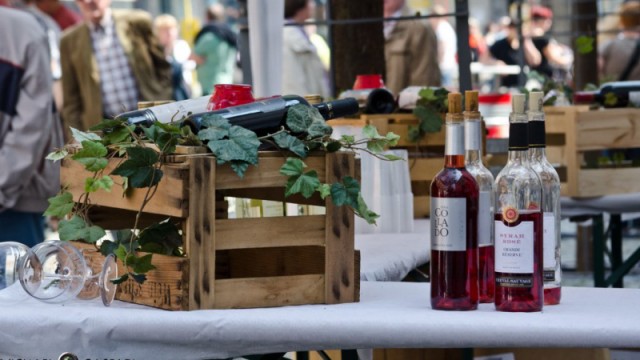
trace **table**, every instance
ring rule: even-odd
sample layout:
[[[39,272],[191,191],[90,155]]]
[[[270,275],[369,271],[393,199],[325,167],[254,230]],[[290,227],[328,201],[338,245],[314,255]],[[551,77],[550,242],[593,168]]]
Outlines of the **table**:
[[[300,350],[372,348],[570,347],[640,347],[640,289],[564,288],[562,305],[545,307],[543,313],[496,313],[492,304],[481,304],[479,310],[467,312],[432,311],[429,304],[429,283],[363,282],[361,286],[361,302],[335,305],[310,305],[256,309],[171,312],[117,301],[109,308],[103,307],[99,300],[83,301],[79,299],[64,305],[45,304],[28,297],[18,285],[0,291],[0,358],[56,358],[65,351],[72,352],[81,358],[190,359],[224,358],[242,355]]]
[[[430,219],[425,219],[414,220],[414,230],[410,233],[386,233],[364,234],[355,234],[355,248],[361,251],[361,281],[400,281],[411,271],[429,262],[430,256]]]

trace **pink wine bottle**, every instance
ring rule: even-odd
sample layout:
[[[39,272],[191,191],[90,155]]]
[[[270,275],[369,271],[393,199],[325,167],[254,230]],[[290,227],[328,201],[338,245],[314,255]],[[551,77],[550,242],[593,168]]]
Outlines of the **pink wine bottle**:
[[[432,309],[445,310],[470,310],[477,309],[478,303],[478,247],[477,230],[479,189],[474,177],[465,168],[464,151],[464,121],[461,94],[451,92],[448,96],[449,109],[446,119],[445,163],[443,168],[434,178],[431,184],[431,296]]]

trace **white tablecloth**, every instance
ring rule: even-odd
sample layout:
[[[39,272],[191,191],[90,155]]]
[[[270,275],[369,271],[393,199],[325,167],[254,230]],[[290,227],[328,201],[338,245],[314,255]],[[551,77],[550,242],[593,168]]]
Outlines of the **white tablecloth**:
[[[412,270],[419,266],[428,263],[430,256],[430,221],[426,219],[414,220],[414,230],[410,233],[387,233],[355,234],[355,248],[361,251],[361,281],[400,281]]]
[[[209,359],[270,352],[299,350],[409,347],[414,348],[449,347],[640,347],[640,289],[564,288],[562,305],[546,307],[542,313],[496,313],[492,304],[481,304],[479,311],[461,312],[434,311],[429,306],[429,283],[363,282],[361,286],[361,302],[335,305],[310,305],[260,309],[171,312],[116,301],[110,308],[103,307],[99,300],[89,301],[78,300],[66,305],[53,305],[41,303],[25,295],[18,284],[0,293],[0,358],[56,358],[65,351],[74,353],[81,359],[113,358],[158,359]]]

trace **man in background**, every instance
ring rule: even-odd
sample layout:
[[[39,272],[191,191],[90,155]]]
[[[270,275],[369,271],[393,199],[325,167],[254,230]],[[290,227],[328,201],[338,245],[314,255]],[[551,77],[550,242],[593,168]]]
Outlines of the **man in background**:
[[[441,75],[438,63],[438,55],[437,38],[432,28],[427,24],[419,20],[407,20],[403,21],[387,21],[384,25],[386,72],[385,86],[396,95],[405,88],[409,86],[441,86]],[[384,0],[384,17],[387,18],[413,15],[405,4],[405,0]]]
[[[0,80],[0,170],[0,241],[17,241],[31,247],[44,240],[44,225],[43,212],[48,206],[47,199],[59,192],[59,164],[45,159],[48,153],[62,146],[62,131],[59,119],[55,108],[51,89],[52,79],[46,33],[33,16],[23,11],[0,7]]]
[[[138,10],[114,10],[110,8],[111,0],[75,0],[85,21],[64,33],[60,43],[64,103],[62,112],[65,125],[85,131],[105,118],[110,118],[120,113],[136,109],[138,101],[168,100],[172,98],[171,66],[166,60],[162,49],[152,31],[151,18],[148,13]]]

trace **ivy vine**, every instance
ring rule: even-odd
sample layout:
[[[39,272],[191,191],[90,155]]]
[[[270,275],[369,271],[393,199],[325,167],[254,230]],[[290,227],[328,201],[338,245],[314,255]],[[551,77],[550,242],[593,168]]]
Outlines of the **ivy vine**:
[[[338,139],[331,138],[332,128],[327,125],[317,109],[303,104],[298,104],[288,109],[285,126],[275,133],[259,137],[252,131],[233,124],[219,115],[212,114],[202,119],[202,129],[196,135],[186,126],[180,126],[180,122],[165,124],[157,122],[148,127],[138,128],[122,120],[106,120],[86,132],[71,128],[76,143],[67,145],[46,157],[51,160],[71,159],[83,165],[90,176],[85,179],[84,191],[75,202],[72,194],[64,188],[55,196],[49,199],[49,207],[44,214],[60,218],[59,227],[60,241],[79,240],[96,245],[106,234],[106,230],[90,222],[91,194],[101,191],[111,192],[114,184],[120,184],[126,192],[129,188],[146,189],[144,198],[137,213],[133,229],[117,231],[113,240],[102,240],[98,248],[103,255],[114,254],[124,265],[126,273],[113,282],[120,283],[130,278],[141,284],[146,280],[146,273],[154,268],[151,261],[153,253],[179,256],[183,255],[180,228],[168,219],[142,229],[138,227],[140,215],[155,193],[163,175],[164,155],[174,153],[177,145],[206,146],[216,158],[217,165],[228,164],[241,179],[249,167],[258,165],[258,151],[261,146],[269,146],[289,155],[279,171],[289,178],[284,191],[287,197],[298,193],[308,199],[317,192],[322,199],[330,198],[336,206],[346,206],[369,223],[374,224],[379,215],[369,209],[362,197],[359,182],[348,175],[333,184],[321,183],[315,170],[307,168],[304,160],[311,151],[335,152],[340,151],[366,152],[382,160],[400,160],[396,156],[382,153],[387,148],[397,144],[400,136],[390,133],[381,136],[373,126],[366,126],[360,139],[350,136],[343,136]],[[105,173],[110,159],[119,159],[118,165],[109,174]],[[138,251],[150,253],[143,256],[138,256]]]

